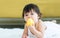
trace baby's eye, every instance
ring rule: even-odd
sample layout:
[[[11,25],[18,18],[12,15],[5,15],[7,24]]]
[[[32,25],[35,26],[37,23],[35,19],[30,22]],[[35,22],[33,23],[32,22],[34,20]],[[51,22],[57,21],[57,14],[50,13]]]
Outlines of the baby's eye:
[[[29,16],[27,14],[24,16]]]

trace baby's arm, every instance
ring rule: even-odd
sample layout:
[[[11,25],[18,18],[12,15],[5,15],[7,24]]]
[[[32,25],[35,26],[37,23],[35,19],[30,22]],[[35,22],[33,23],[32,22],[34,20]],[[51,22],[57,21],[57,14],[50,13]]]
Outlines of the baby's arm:
[[[37,23],[37,29],[33,26],[35,26],[34,22],[31,18],[27,20],[26,25],[30,30],[32,34],[33,34],[38,38],[43,38],[43,31],[44,29],[42,25],[40,24],[38,25]]]
[[[28,29],[26,25],[25,24],[24,31],[22,37],[23,38],[27,38],[28,36]]]
[[[32,33],[38,38],[43,38],[44,34],[44,29],[42,25],[41,24],[36,26],[38,27],[36,29],[34,26],[30,26],[29,28]]]

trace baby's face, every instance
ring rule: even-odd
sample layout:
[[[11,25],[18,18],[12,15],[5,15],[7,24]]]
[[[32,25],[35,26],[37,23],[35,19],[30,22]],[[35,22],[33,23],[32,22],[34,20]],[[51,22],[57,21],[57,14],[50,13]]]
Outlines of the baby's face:
[[[31,11],[24,14],[24,18],[26,22],[28,19],[29,18],[33,19],[34,22],[37,22],[38,20],[38,15],[35,11],[31,10]]]

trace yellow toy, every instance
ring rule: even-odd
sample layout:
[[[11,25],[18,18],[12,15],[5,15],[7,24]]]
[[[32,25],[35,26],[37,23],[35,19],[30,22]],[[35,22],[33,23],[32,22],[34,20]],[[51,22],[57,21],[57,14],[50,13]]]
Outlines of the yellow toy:
[[[34,23],[34,21],[30,18],[29,18],[26,23],[27,26],[32,26]]]

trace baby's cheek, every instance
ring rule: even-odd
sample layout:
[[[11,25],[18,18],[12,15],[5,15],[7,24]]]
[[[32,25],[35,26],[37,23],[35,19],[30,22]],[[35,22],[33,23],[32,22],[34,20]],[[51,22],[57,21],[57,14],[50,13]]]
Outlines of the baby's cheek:
[[[27,18],[24,18],[25,21],[27,21]]]
[[[27,21],[27,19],[24,20]]]

